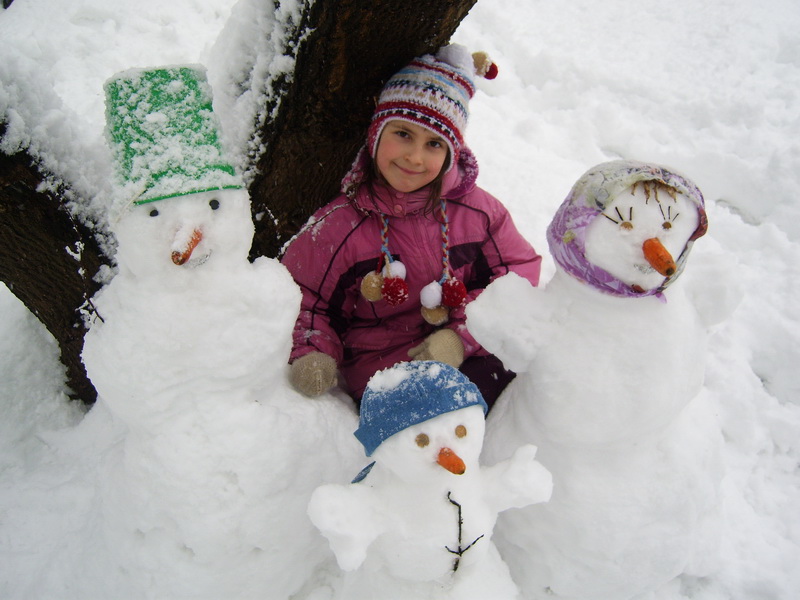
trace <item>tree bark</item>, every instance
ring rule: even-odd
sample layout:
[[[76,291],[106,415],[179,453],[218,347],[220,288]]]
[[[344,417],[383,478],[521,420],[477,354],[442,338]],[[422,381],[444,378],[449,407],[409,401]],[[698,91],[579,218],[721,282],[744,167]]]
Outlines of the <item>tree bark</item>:
[[[318,0],[305,6],[299,23],[293,25],[286,53],[296,56],[295,74],[273,84],[278,108],[258,133],[266,149],[257,160],[257,171],[250,188],[256,231],[250,257],[278,255],[282,246],[295,234],[311,214],[337,194],[340,182],[363,142],[376,97],[386,79],[416,56],[433,51],[445,44],[476,0],[435,0],[414,4],[398,0]],[[10,156],[0,153],[0,279],[39,318],[59,344],[72,396],[90,404],[97,396],[80,359],[85,329],[81,313],[99,287],[93,279],[101,265],[112,261],[103,254],[88,225],[76,222],[64,207],[64,195],[38,190],[46,175],[59,179],[57,174],[41,173],[31,156],[21,152]],[[0,120],[0,139],[6,127]]]
[[[84,226],[70,217],[60,198],[50,193],[36,191],[44,178],[24,152],[9,156],[0,153],[0,278],[9,288],[45,326],[59,344],[62,361],[67,371],[67,383],[72,397],[88,404],[95,402],[96,393],[87,375],[80,357],[85,329],[80,312],[100,286],[92,279],[106,259],[102,256],[91,232]],[[0,122],[0,138],[4,132],[4,126]]]
[[[338,194],[340,182],[364,141],[377,96],[386,80],[416,56],[434,51],[447,42],[476,0],[433,0],[412,4],[398,0],[317,0],[306,12],[296,31],[297,36],[312,31],[298,47],[294,77],[285,85],[277,118],[265,124],[261,134],[267,148],[257,164],[258,175],[250,188],[256,231],[251,256],[277,256],[281,248],[300,228],[314,211]]]

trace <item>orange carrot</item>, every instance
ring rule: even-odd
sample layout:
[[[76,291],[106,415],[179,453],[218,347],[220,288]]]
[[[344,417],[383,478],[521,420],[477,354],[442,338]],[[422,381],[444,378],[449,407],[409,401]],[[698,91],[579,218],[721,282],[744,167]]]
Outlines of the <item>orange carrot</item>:
[[[658,238],[650,238],[644,242],[642,248],[645,258],[652,267],[660,274],[666,276],[670,276],[674,274],[676,270],[676,265],[674,260],[670,253],[663,245]]]
[[[202,232],[196,229],[193,232],[184,250],[182,251],[177,250],[173,251],[171,256],[174,264],[179,265],[185,264],[191,257],[192,253],[202,239]]]
[[[439,453],[437,463],[449,471],[455,474],[460,475],[466,471],[466,467],[462,459],[449,448],[442,448]]]

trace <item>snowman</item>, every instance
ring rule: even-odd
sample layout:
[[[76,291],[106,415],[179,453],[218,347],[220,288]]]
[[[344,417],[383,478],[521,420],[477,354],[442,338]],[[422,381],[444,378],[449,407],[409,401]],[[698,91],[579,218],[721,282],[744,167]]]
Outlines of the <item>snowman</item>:
[[[498,545],[526,597],[622,600],[655,591],[683,573],[706,574],[715,551],[720,434],[702,389],[707,328],[724,313],[723,307],[695,302],[678,281],[693,242],[705,233],[707,224],[702,195],[692,183],[666,168],[630,161],[615,161],[596,166],[581,177],[549,225],[548,238],[557,271],[545,288],[535,288],[512,274],[496,280],[467,310],[469,328],[478,341],[518,374],[495,407],[487,425],[486,457],[498,461],[521,443],[537,444],[541,462],[554,476],[552,501],[501,516],[497,526]]]
[[[362,400],[360,425],[355,434],[374,461],[350,485],[328,484],[316,489],[307,510],[316,527],[327,537],[344,574],[336,590],[336,598],[422,599],[426,598],[493,599],[518,598],[518,591],[490,538],[499,512],[548,500],[551,490],[550,474],[534,459],[536,448],[528,444],[518,448],[512,457],[492,467],[481,467],[477,461],[482,448],[487,406],[476,386],[455,368],[436,361],[405,362],[376,373],[369,382]]]
[[[118,272],[93,301],[98,315],[86,337],[83,360],[100,397],[94,410],[108,411],[125,432],[118,445],[108,451],[101,477],[101,527],[107,548],[98,559],[109,562],[106,597],[245,597],[288,598],[330,557],[326,542],[308,520],[304,510],[313,489],[324,482],[337,480],[356,465],[361,450],[344,432],[357,421],[354,410],[331,395],[311,404],[287,385],[286,365],[301,294],[288,273],[275,259],[247,260],[253,232],[248,195],[222,150],[203,67],[191,65],[125,71],[106,82],[108,133],[119,175],[115,224]]]

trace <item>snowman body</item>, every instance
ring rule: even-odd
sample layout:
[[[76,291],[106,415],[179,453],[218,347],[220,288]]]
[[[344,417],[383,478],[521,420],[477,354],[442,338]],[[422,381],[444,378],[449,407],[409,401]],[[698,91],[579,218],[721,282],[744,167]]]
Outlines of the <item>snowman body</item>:
[[[273,259],[246,260],[253,232],[248,198],[243,190],[226,190],[181,196],[130,208],[117,223],[119,272],[94,300],[99,317],[87,335],[83,357],[102,404],[127,428],[122,442],[108,453],[101,484],[102,524],[108,547],[107,557],[120,580],[111,582],[110,596],[124,590],[132,596],[154,593],[163,597],[252,597],[270,589],[276,598],[289,597],[327,556],[325,542],[308,522],[303,509],[313,488],[350,470],[359,451],[349,438],[334,428],[356,421],[351,409],[332,396],[312,404],[291,390],[286,381],[285,367],[291,344],[291,331],[301,297],[286,269]],[[313,462],[296,459],[303,454],[315,455]]]
[[[314,492],[309,508],[311,519],[329,540],[344,574],[336,587],[336,598],[518,598],[518,590],[491,539],[498,512],[546,500],[550,492],[550,475],[534,460],[535,448],[529,445],[519,449],[511,459],[489,468],[481,467],[478,462],[484,431],[484,419],[481,406],[471,406],[436,417],[392,435],[374,453],[375,462],[364,479],[348,486],[332,484],[320,487]]]
[[[651,269],[642,251],[645,241],[659,236],[669,255],[685,259],[686,242],[701,226],[702,216],[685,197],[663,197],[660,203],[650,202],[638,191],[623,185],[616,195],[605,194],[602,213],[591,218],[581,212],[558,238],[570,243],[580,237],[583,266],[557,255],[557,271],[546,287],[536,289],[512,274],[493,283],[468,309],[468,325],[475,338],[518,373],[489,416],[485,454],[489,460],[503,459],[519,443],[537,444],[541,463],[553,473],[554,487],[551,502],[502,515],[497,526],[498,546],[526,597],[619,600],[651,592],[682,573],[706,568],[702,563],[715,549],[716,508],[719,478],[719,431],[702,392],[706,345],[706,322],[677,281],[664,292],[665,276]],[[629,294],[607,292],[587,283],[586,279],[632,288]],[[660,233],[655,226],[678,214],[687,221]],[[610,170],[601,171],[603,183],[613,179]],[[678,263],[669,277],[675,279],[683,265]],[[499,313],[508,324],[497,323]]]

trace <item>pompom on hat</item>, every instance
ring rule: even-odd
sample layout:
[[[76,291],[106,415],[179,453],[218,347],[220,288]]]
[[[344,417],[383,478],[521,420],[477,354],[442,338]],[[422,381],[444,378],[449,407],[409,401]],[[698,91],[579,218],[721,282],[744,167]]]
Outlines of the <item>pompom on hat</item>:
[[[427,55],[417,58],[390,78],[385,85],[379,97],[368,132],[367,148],[371,157],[375,157],[379,140],[384,127],[390,120],[403,120],[424,127],[444,139],[450,150],[449,170],[457,161],[460,151],[464,144],[464,135],[469,115],[468,104],[475,92],[474,80],[478,75],[492,80],[497,74],[497,68],[484,52],[471,54],[466,48],[456,43],[442,47],[435,55]]]
[[[485,415],[489,408],[476,385],[462,373],[450,365],[433,361],[413,361],[401,363],[378,372],[370,380],[361,399],[360,425],[355,434],[369,456],[389,437],[409,427],[436,417],[442,414],[475,405],[482,406]]]

